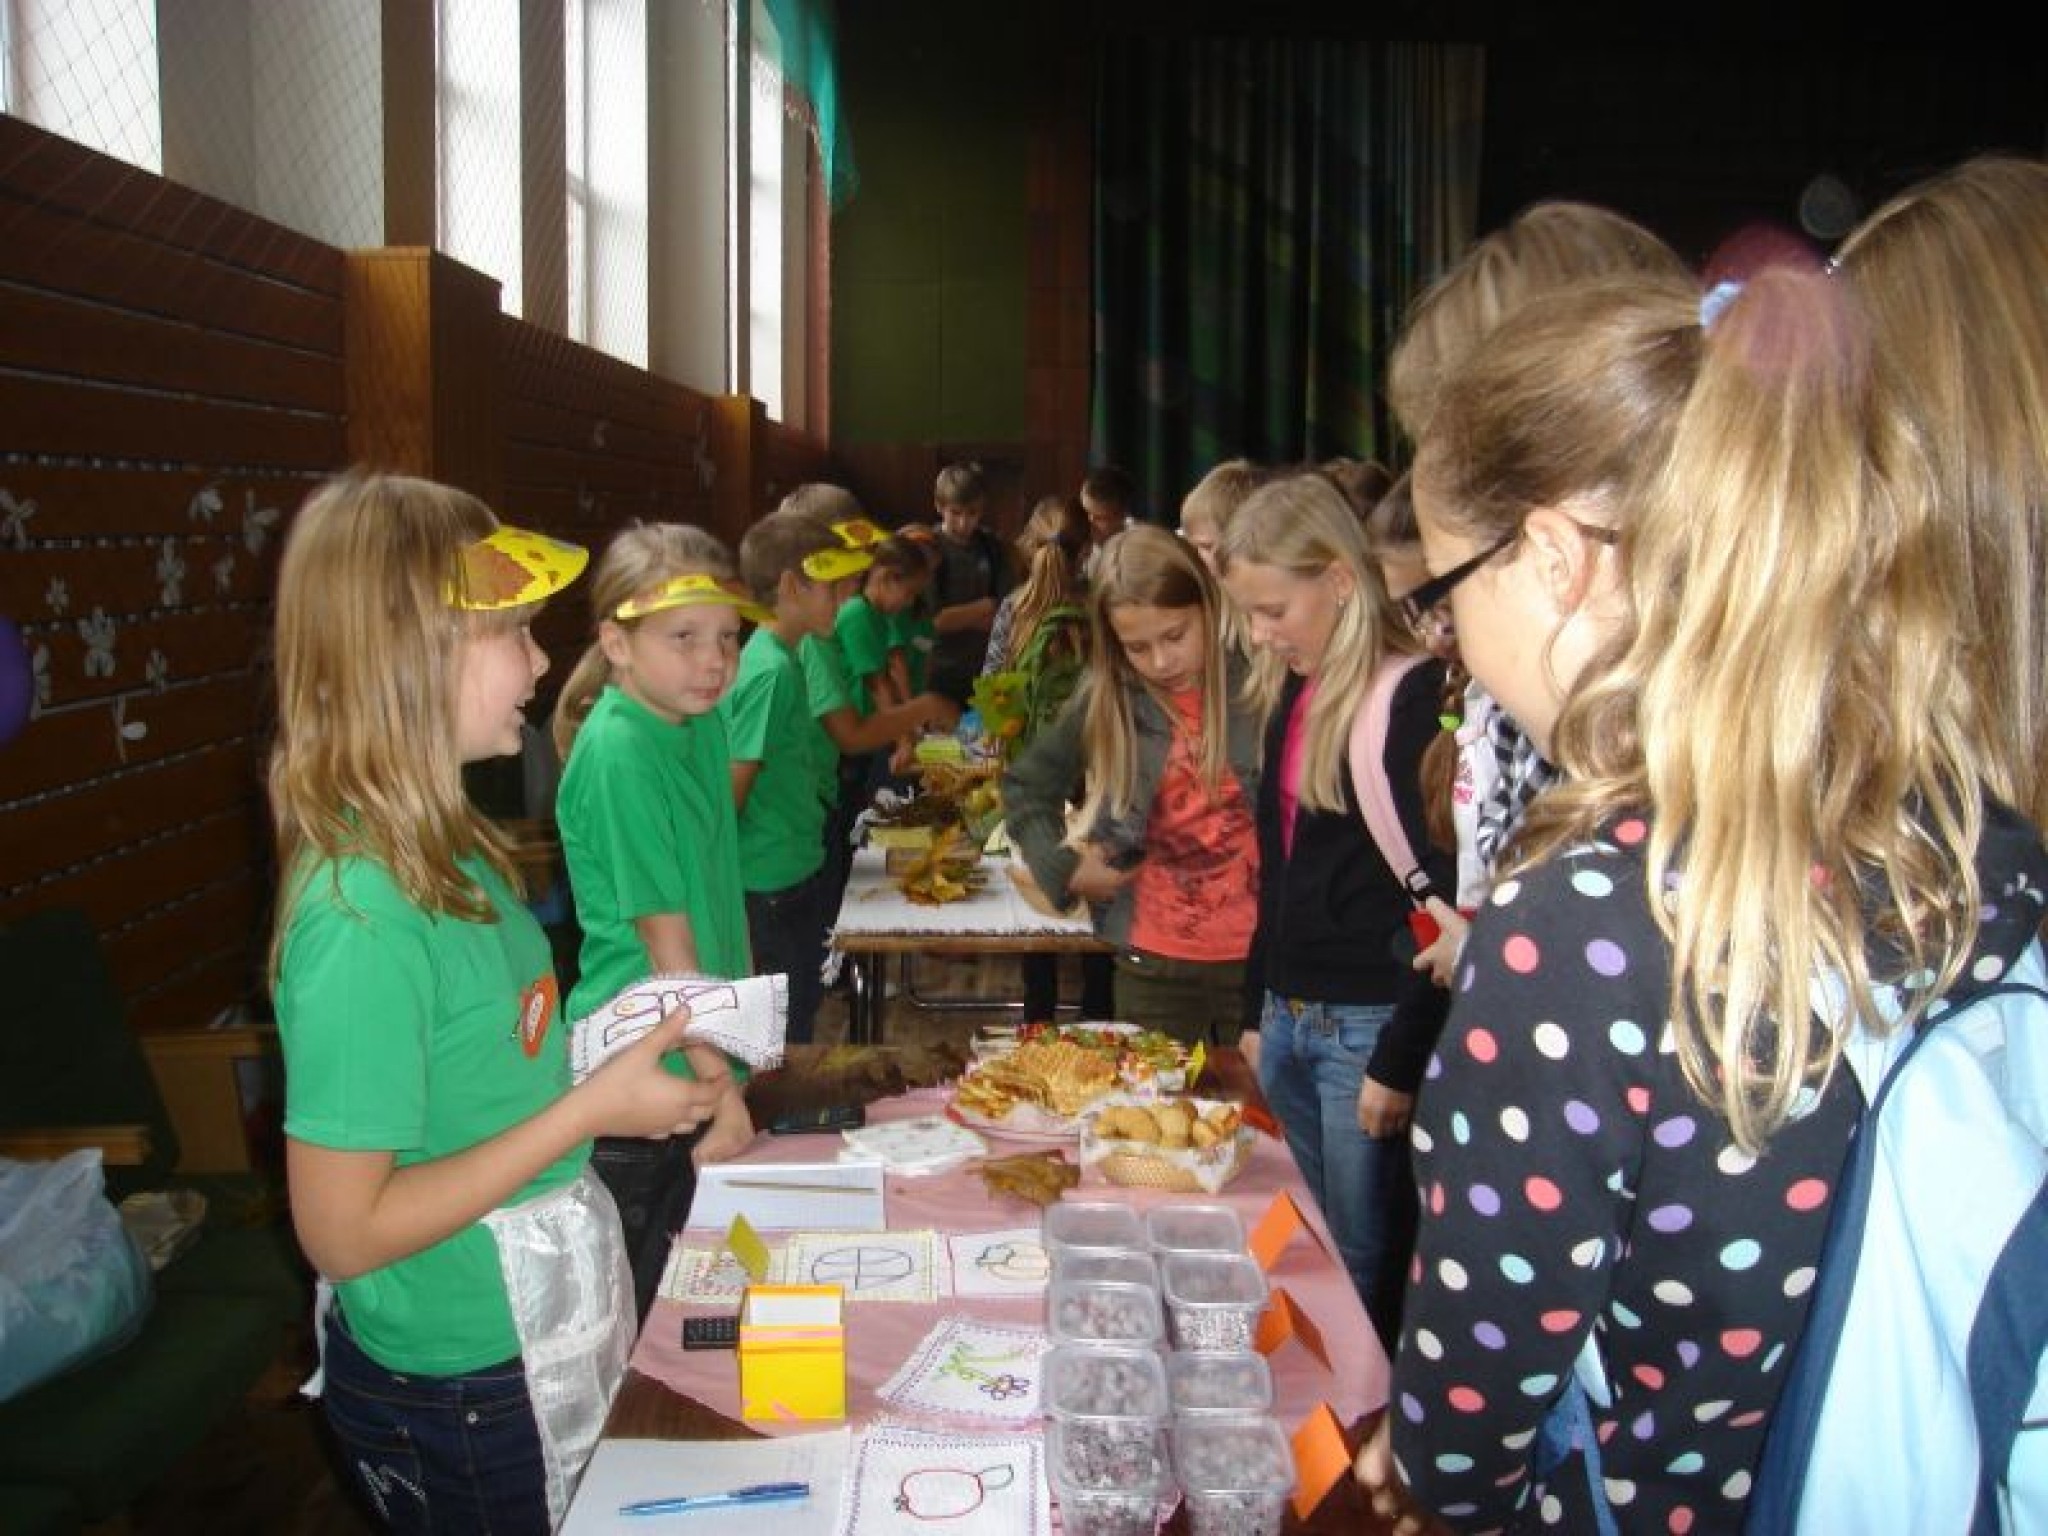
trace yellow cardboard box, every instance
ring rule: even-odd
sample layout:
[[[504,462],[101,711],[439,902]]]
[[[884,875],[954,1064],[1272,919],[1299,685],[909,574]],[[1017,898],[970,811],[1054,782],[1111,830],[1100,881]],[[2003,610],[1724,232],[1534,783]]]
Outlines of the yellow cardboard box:
[[[738,1351],[743,1418],[827,1420],[846,1417],[844,1291],[838,1285],[752,1285],[745,1288],[740,1315]]]

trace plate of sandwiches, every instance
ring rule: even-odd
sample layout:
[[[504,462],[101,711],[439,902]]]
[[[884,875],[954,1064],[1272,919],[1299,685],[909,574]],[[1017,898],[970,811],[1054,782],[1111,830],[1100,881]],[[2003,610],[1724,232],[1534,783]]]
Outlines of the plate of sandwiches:
[[[1026,1026],[1010,1038],[976,1046],[976,1062],[959,1081],[950,1110],[956,1120],[971,1127],[1014,1138],[1047,1141],[1078,1141],[1084,1115],[1111,1094],[1144,1095],[1182,1091],[1191,1067],[1187,1052],[1168,1037],[1123,1026],[1078,1025],[1074,1026]]]

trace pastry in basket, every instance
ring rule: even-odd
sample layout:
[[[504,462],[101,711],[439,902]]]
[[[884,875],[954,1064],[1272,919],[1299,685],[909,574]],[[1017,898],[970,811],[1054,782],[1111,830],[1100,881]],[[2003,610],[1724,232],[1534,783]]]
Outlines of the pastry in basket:
[[[1244,1123],[1240,1105],[1185,1096],[1150,1102],[1120,1099],[1101,1105],[1082,1122],[1082,1163],[1113,1183],[1182,1191],[1217,1192],[1243,1169],[1251,1151],[1252,1132]]]
[[[1096,1113],[1090,1124],[1096,1138],[1114,1141],[1127,1141],[1174,1150],[1215,1146],[1234,1135],[1243,1121],[1238,1105],[1218,1103],[1204,1109],[1188,1099],[1173,1099],[1154,1104],[1124,1104],[1107,1106]]]

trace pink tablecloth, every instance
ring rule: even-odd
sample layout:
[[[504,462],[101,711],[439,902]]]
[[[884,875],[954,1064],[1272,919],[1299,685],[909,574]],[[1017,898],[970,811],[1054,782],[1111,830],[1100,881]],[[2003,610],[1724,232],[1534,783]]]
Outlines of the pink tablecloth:
[[[1388,1363],[1348,1277],[1337,1262],[1325,1227],[1282,1140],[1262,1133],[1244,1171],[1216,1199],[1235,1207],[1249,1229],[1283,1188],[1293,1195],[1315,1232],[1297,1236],[1268,1273],[1271,1284],[1287,1291],[1321,1335],[1331,1364],[1327,1369],[1297,1342],[1285,1343],[1272,1357],[1276,1415],[1290,1428],[1324,1401],[1345,1425],[1385,1403]],[[942,1296],[935,1303],[861,1302],[847,1307],[848,1416],[857,1425],[890,1410],[875,1394],[937,1323],[949,1315],[1043,1326],[1045,1300]],[[1036,1224],[1038,1208],[1017,1200],[990,1200],[979,1177],[963,1169],[935,1176],[886,1178],[887,1225],[896,1230],[934,1229],[942,1234],[999,1230]],[[682,1351],[679,1338],[682,1317],[719,1308],[679,1305],[664,1299],[656,1302],[632,1356],[633,1368],[734,1419],[740,1418],[736,1356],[730,1351]],[[813,1162],[836,1155],[838,1138],[761,1136],[741,1160],[747,1163]],[[869,1123],[938,1112],[950,1098],[947,1089],[927,1089],[870,1105]],[[1163,1202],[1211,1199],[1116,1186],[1086,1174],[1075,1196],[1124,1200],[1140,1210]],[[990,1136],[995,1155],[1033,1149],[1032,1145]],[[817,1425],[748,1421],[763,1432],[805,1430]],[[700,1246],[713,1246],[720,1234],[693,1232],[685,1240]]]

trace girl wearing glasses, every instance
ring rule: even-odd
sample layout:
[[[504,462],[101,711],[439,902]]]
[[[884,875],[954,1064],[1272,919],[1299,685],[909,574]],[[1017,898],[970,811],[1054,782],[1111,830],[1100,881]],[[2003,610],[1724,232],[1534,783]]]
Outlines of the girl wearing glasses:
[[[2004,973],[2034,935],[2048,860],[2030,827],[1983,799],[1954,681],[1963,634],[1946,599],[1955,576],[1923,499],[1894,493],[1924,476],[1919,447],[1880,392],[1860,317],[1840,284],[1783,269],[1758,277],[1705,327],[1692,289],[1638,278],[1584,288],[1507,319],[1444,395],[1418,452],[1414,484],[1427,561],[1443,575],[1466,663],[1565,774],[1531,809],[1469,937],[1414,1138],[1424,1214],[1388,1415],[1358,1465],[1383,1512],[1418,1503],[1462,1529],[1740,1530],[1763,1439],[1808,1306],[1835,1183],[1862,1101],[1836,1031],[1809,1011],[1818,978],[1840,987],[1852,1018],[1871,1019],[1888,990],[1911,1019]]]
[[[1367,831],[1347,762],[1350,732],[1375,673],[1390,654],[1421,649],[1398,620],[1350,504],[1325,476],[1303,472],[1267,484],[1246,501],[1217,544],[1217,565],[1254,648],[1253,697],[1265,709],[1265,770],[1257,803],[1260,868],[1258,924],[1247,969],[1247,1003],[1255,1018],[1259,1080],[1376,1327],[1387,1342],[1394,1339],[1416,1208],[1406,1140],[1413,1096],[1442,1014],[1443,993],[1412,968],[1411,896]],[[1420,760],[1434,735],[1443,664],[1431,658],[1408,671],[1392,697],[1382,768],[1411,847],[1425,853],[1424,869],[1437,892],[1452,892],[1452,859],[1429,844],[1420,780]]]

